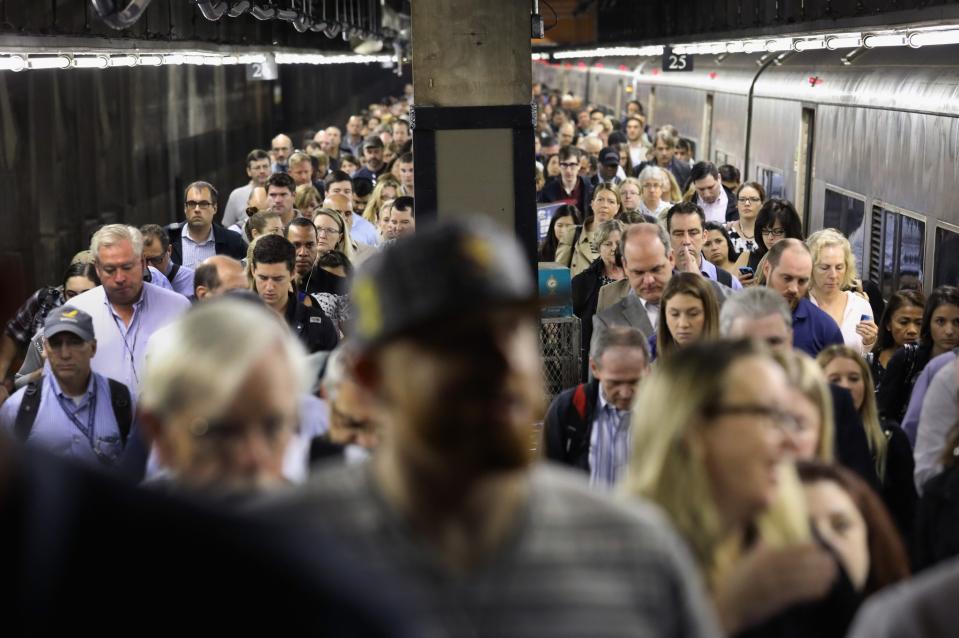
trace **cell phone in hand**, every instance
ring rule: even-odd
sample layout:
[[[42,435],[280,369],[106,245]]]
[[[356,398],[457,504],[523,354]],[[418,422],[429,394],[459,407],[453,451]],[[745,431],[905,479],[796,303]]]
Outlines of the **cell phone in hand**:
[[[752,267],[746,266],[741,266],[743,267],[739,267],[739,270],[742,275],[750,275],[754,274],[754,270]]]
[[[860,320],[862,322],[868,321],[872,321],[872,316],[867,314],[862,314]]]

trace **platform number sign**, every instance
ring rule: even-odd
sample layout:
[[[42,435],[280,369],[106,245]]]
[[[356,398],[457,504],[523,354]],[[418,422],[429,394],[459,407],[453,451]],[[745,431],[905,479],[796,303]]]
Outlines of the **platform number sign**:
[[[262,62],[253,63],[247,65],[247,79],[254,81],[269,81],[278,79],[278,69],[275,60],[271,58],[268,58]]]
[[[662,72],[689,72],[693,71],[693,55],[689,54],[679,54],[674,52],[672,48],[666,47],[664,50],[662,60]]]

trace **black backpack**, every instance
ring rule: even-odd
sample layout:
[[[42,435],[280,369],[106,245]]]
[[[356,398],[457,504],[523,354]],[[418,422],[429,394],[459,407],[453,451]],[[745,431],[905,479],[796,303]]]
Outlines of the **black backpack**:
[[[14,431],[16,438],[23,443],[28,439],[36,419],[40,403],[43,378],[38,381],[32,382],[27,386],[15,420]],[[127,386],[113,379],[108,379],[111,399],[111,404],[121,438],[121,445],[125,447],[132,423],[132,404],[130,392]]]

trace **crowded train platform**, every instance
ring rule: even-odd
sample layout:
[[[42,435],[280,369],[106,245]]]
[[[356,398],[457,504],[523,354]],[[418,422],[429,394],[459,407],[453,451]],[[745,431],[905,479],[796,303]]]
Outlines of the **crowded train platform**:
[[[790,101],[787,79],[817,87],[798,61],[733,52],[681,80],[622,66],[579,63],[599,55],[574,50],[531,58],[525,105],[443,105],[420,100],[420,85],[401,75],[356,108],[311,112],[309,128],[271,128],[249,148],[230,143],[230,172],[194,170],[163,190],[177,210],[134,201],[135,214],[108,215],[40,238],[35,267],[8,272],[0,352],[0,635],[214,633],[354,636],[947,637],[959,626],[959,271],[954,250],[959,224],[948,201],[920,210],[929,193],[888,196],[908,172],[853,171],[826,155],[843,153],[844,117],[874,131],[850,102]],[[956,148],[952,102],[918,112],[899,101],[874,117],[924,119],[930,155]],[[504,181],[456,187],[476,166],[441,167],[455,139],[476,144],[476,161]],[[73,73],[62,67],[12,69],[14,54],[0,53],[0,123],[5,112],[6,73]],[[195,2],[210,21],[248,11],[241,3]],[[860,71],[812,59],[826,83]],[[93,2],[114,30],[130,18]],[[708,84],[725,72],[732,76],[723,93]],[[915,46],[900,64],[923,67]],[[277,17],[253,2],[258,21]],[[730,115],[745,112],[745,131]]]

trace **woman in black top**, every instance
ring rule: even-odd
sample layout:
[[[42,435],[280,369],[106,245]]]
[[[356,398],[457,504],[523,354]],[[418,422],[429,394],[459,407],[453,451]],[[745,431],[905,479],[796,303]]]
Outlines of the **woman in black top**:
[[[933,291],[928,298],[924,310],[919,345],[907,344],[897,350],[889,361],[882,382],[877,391],[880,416],[901,423],[906,411],[915,382],[929,360],[959,346],[959,288],[951,286],[941,286]]]
[[[921,330],[925,297],[921,292],[913,290],[900,290],[891,296],[879,323],[879,334],[876,343],[868,357],[871,371],[877,390],[881,385],[889,362],[898,349],[908,344],[917,344]]]
[[[755,236],[756,248],[750,253],[748,264],[755,273],[759,273],[759,262],[773,245],[784,238],[805,239],[802,229],[801,219],[792,203],[783,199],[774,198],[766,201],[758,213],[755,224]],[[740,280],[745,284],[746,280]]]
[[[581,319],[582,379],[586,375],[592,330],[592,320],[597,308],[599,290],[604,285],[623,279],[625,275],[622,265],[619,245],[626,226],[616,219],[602,223],[598,228],[596,237],[600,256],[585,270],[572,279],[572,297],[574,314]]]
[[[546,236],[540,244],[538,252],[538,262],[550,262],[555,261],[555,254],[559,243],[559,239],[568,228],[581,223],[580,211],[573,205],[567,204],[558,207],[553,213]]]

